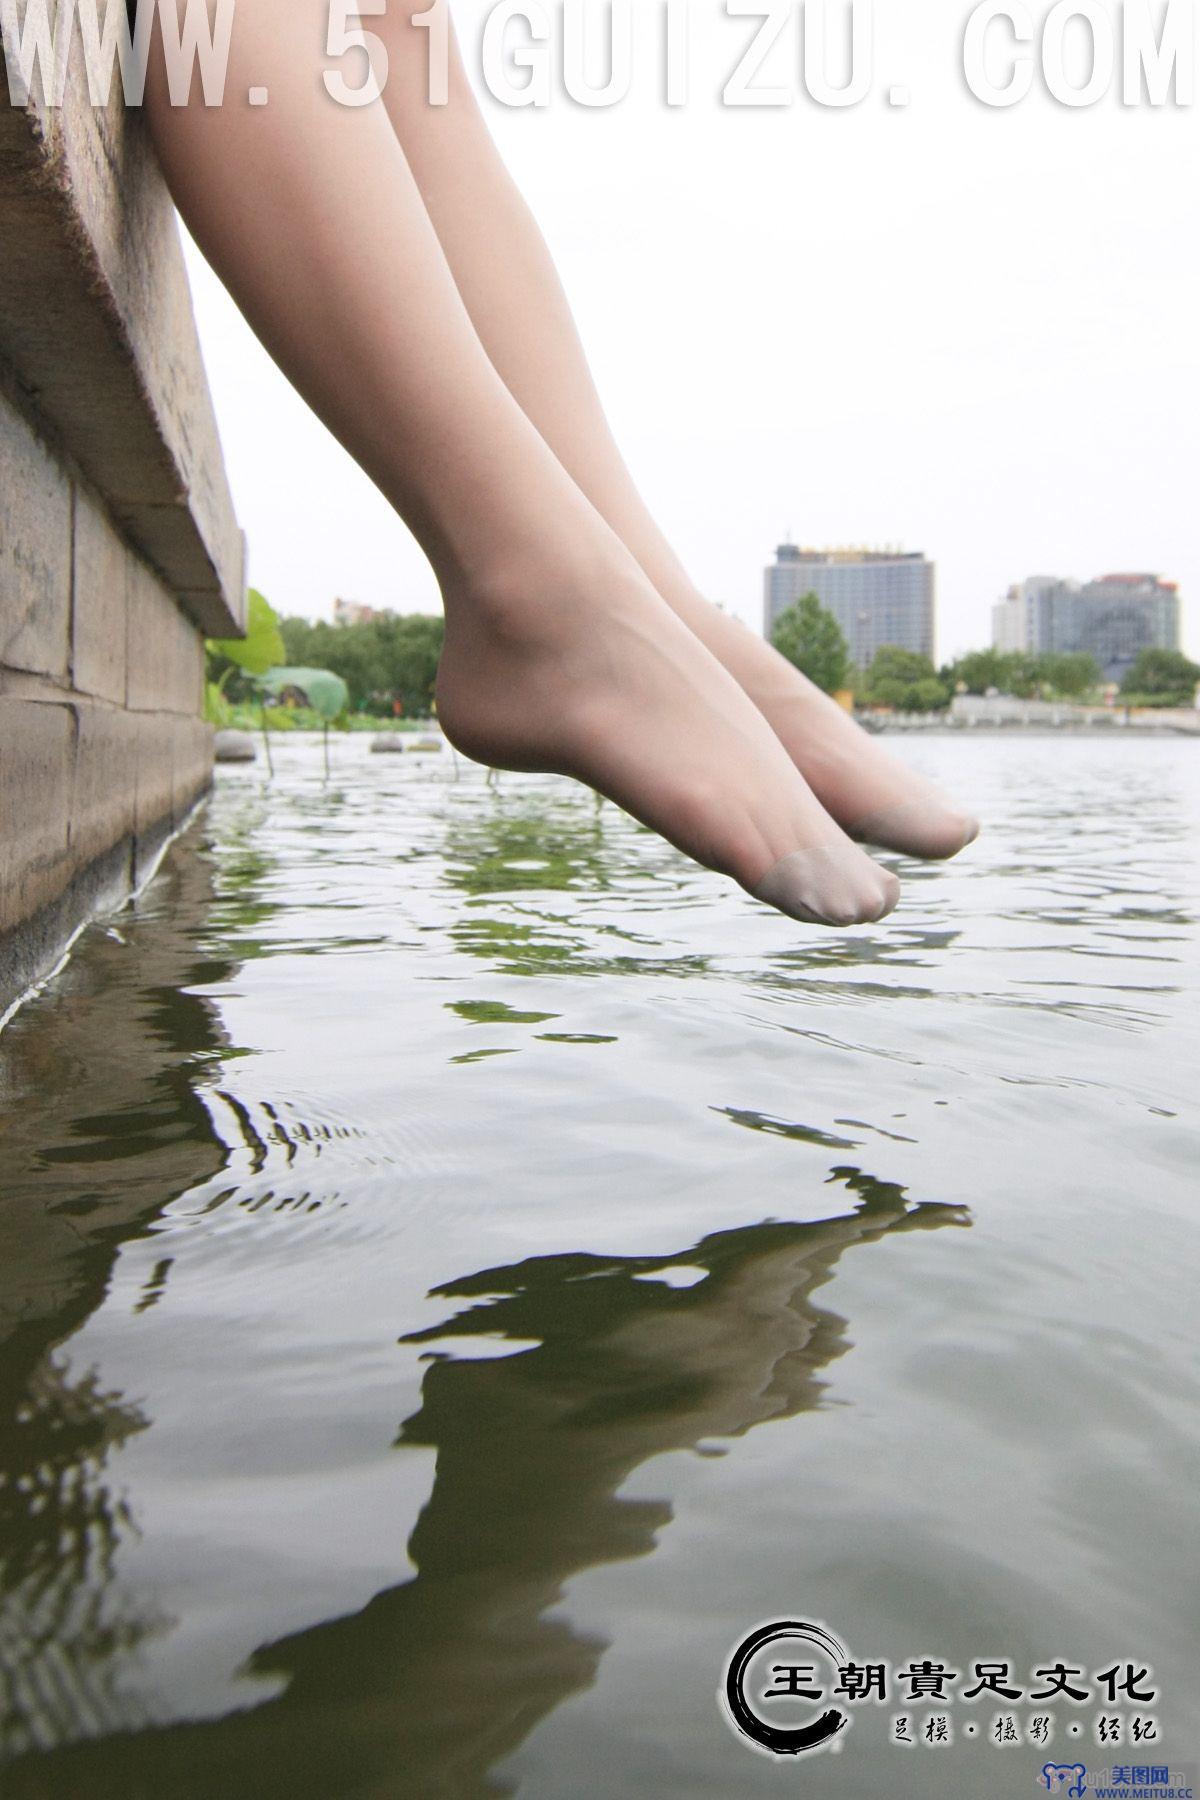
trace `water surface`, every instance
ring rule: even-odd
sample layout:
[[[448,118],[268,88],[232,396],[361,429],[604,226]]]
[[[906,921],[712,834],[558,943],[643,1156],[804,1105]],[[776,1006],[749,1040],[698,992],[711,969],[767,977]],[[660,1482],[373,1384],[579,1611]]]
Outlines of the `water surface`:
[[[836,1755],[778,1766],[735,1739],[715,1698],[731,1648],[764,1619],[820,1619],[861,1661],[1046,1664],[1153,1666],[1159,1747],[1099,1748],[1096,1706],[1056,1710],[1062,1761],[1200,1761],[1196,1710],[1194,1269],[1198,750],[1193,743],[1022,736],[927,739],[903,752],[978,801],[988,833],[949,868],[899,864],[906,900],[884,925],[831,934],[773,916],[570,784],[452,769],[449,758],[371,758],[361,740],[337,740],[329,783],[315,745],[284,741],[269,788],[260,768],[223,772],[213,802],[137,906],[86,933],[69,965],[0,1037],[0,1339],[1,1793],[106,1796],[751,1796],[795,1788],[842,1800],[1031,1794],[1046,1752],[988,1741],[997,1706],[860,1708]],[[890,1745],[893,1712],[952,1712],[953,1744]]]

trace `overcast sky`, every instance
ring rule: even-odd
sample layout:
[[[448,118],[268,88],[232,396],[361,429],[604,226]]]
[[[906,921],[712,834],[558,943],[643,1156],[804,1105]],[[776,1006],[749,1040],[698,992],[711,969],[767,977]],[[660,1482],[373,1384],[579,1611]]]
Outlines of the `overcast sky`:
[[[874,94],[853,110],[821,110],[801,90],[789,108],[733,110],[716,99],[753,26],[726,18],[723,0],[691,0],[694,93],[683,110],[662,104],[659,0],[635,0],[640,24],[632,97],[610,110],[584,110],[557,92],[545,111],[486,104],[502,152],[530,199],[564,274],[617,433],[646,494],[704,590],[760,626],[762,569],[787,531],[806,544],[896,544],[926,551],[939,565],[939,655],[988,642],[991,603],[1026,574],[1150,569],[1182,584],[1185,647],[1200,654],[1200,534],[1197,530],[1200,123],[1195,109],[1124,108],[1116,96],[1084,111],[1055,104],[1040,83],[1020,106],[993,111],[969,94],[961,70],[968,0],[878,0]],[[372,488],[277,373],[194,250],[190,252],[196,307],[237,507],[249,536],[251,580],[283,611],[327,616],[336,594],[400,610],[438,610],[437,590],[421,553]],[[459,0],[453,11],[472,66],[490,0]],[[799,52],[786,42],[762,80],[798,87]],[[907,108],[888,103],[894,86],[911,90]]]

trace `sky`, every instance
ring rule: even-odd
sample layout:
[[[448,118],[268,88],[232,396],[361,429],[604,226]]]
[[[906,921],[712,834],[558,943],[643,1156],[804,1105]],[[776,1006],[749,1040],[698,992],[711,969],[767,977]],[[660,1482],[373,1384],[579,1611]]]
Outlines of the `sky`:
[[[938,563],[938,655],[943,659],[990,641],[990,607],[1014,582],[1034,573],[1084,578],[1114,570],[1151,570],[1181,584],[1185,649],[1200,656],[1200,550],[1196,498],[1200,451],[1200,120],[1194,107],[1123,106],[1119,95],[1122,5],[1103,4],[1118,50],[1114,91],[1091,108],[1064,107],[1037,76],[1028,98],[1004,110],[983,105],[963,79],[963,41],[972,0],[877,0],[871,94],[853,108],[818,107],[803,88],[795,15],[759,80],[791,97],[786,107],[728,107],[720,96],[756,26],[726,13],[726,0],[687,0],[692,70],[688,105],[664,105],[660,0],[637,0],[632,93],[613,108],[582,108],[555,85],[546,108],[508,108],[484,93],[487,113],[501,151],[532,205],[558,262],[616,433],[648,500],[703,591],[761,629],[762,570],[785,535],[807,545],[894,545],[924,551]],[[402,611],[438,611],[437,584],[408,532],[276,370],[197,251],[187,246],[197,315],[237,510],[249,538],[250,578],[281,612],[328,617],[335,595]],[[495,0],[461,0],[452,10],[477,86],[482,25]],[[1091,55],[1079,22],[1066,35],[1067,74],[1080,87]],[[1000,79],[1005,30],[989,39]],[[605,9],[585,0],[597,28]]]

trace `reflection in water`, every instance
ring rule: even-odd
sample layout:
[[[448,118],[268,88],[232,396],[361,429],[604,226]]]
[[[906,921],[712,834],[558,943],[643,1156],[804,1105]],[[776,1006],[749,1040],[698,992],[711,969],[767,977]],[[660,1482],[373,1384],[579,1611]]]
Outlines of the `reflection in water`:
[[[0,1756],[127,1725],[138,1709],[117,1693],[113,1674],[121,1658],[148,1636],[156,1622],[124,1604],[111,1592],[114,1550],[132,1523],[123,1501],[115,1497],[104,1480],[108,1452],[149,1422],[119,1395],[101,1391],[94,1374],[76,1379],[49,1357],[34,1372],[5,1431],[0,1490]]]
[[[446,832],[446,880],[474,901],[450,932],[460,952],[480,958],[498,972],[517,975],[704,975],[712,959],[692,954],[664,954],[660,935],[634,927],[640,901],[657,908],[663,903],[659,884],[669,887],[674,907],[686,906],[686,880],[681,880],[679,861],[659,840],[603,801],[585,802],[557,785],[546,789],[495,795],[491,808],[454,819]],[[621,895],[624,923],[597,911],[595,902],[613,894]],[[505,902],[502,917],[483,909],[486,900]],[[560,904],[566,893],[574,897],[569,911]]]
[[[602,805],[584,808],[571,797],[555,802],[543,795],[533,803],[519,792],[513,801],[497,796],[492,806],[454,820],[446,835],[446,879],[469,896],[526,891],[607,890],[613,877],[611,847],[605,841]]]
[[[50,1342],[60,1341],[90,1313],[104,1291],[118,1241],[148,1224],[177,1194],[219,1172],[228,1156],[199,1090],[208,1070],[231,1051],[212,1005],[188,990],[232,978],[237,962],[212,952],[214,888],[210,858],[195,831],[171,850],[150,893],[120,917],[120,929],[93,928],[48,992],[4,1031],[0,1085],[3,1104],[4,1203],[0,1211],[0,1340],[8,1385],[16,1366],[32,1367]],[[225,903],[239,918],[224,920],[223,948],[243,914],[261,917],[244,886],[256,878],[237,868],[222,873]]]
[[[819,1405],[825,1367],[849,1347],[845,1321],[812,1300],[846,1248],[909,1230],[968,1223],[963,1207],[907,1203],[903,1189],[843,1167],[829,1177],[857,1197],[852,1212],[809,1224],[767,1223],[715,1234],[671,1257],[544,1256],[475,1275],[438,1291],[470,1302],[465,1311],[405,1342],[498,1341],[498,1354],[481,1358],[432,1350],[419,1411],[402,1425],[398,1445],[432,1447],[437,1452],[434,1488],[409,1542],[416,1578],[380,1594],[363,1610],[264,1647],[251,1658],[247,1672],[287,1682],[278,1698],[212,1723],[128,1732],[12,1768],[14,1794],[46,1791],[113,1795],[139,1791],[174,1795],[322,1794],[482,1796],[506,1791],[490,1774],[554,1707],[593,1681],[606,1645],[550,1613],[573,1575],[595,1566],[648,1553],[671,1516],[670,1504],[625,1498],[620,1491],[636,1467],[665,1452],[702,1448]]]
[[[135,1524],[111,1481],[108,1455],[149,1423],[123,1395],[106,1391],[93,1371],[74,1372],[57,1350],[103,1298],[121,1242],[142,1233],[179,1194],[220,1172],[229,1154],[197,1089],[208,1068],[229,1049],[211,1005],[186,990],[200,983],[228,979],[236,964],[208,951],[214,896],[210,859],[195,830],[169,852],[154,888],[110,929],[93,928],[36,1008],[17,1016],[4,1034],[3,1204],[0,1213],[0,1755],[140,1723],[144,1712],[110,1671],[163,1623],[152,1608],[115,1590],[113,1551]],[[222,880],[230,903],[249,924],[261,916],[248,891],[263,869],[237,866],[236,848]],[[161,1264],[147,1306],[161,1290],[169,1270]],[[57,1100],[49,1134],[45,1095]]]
[[[700,1595],[657,1558],[664,1631],[705,1618],[732,1643],[726,1599],[788,1585],[801,1521],[809,1560],[894,1617],[947,1646],[970,1606],[1040,1637],[1076,1618],[1106,1657],[1114,1619],[1185,1687],[1191,1623],[1180,1595],[1191,1495],[1181,1431],[1196,1416],[1185,1278],[1195,1213],[1184,1081],[1195,1011],[1186,824],[1197,792],[1194,750],[1057,744],[1053,796],[1036,746],[957,743],[996,827],[960,866],[906,874],[906,907],[877,931],[797,933],[587,796],[542,780],[449,780],[347,742],[338,798],[321,783],[318,751],[283,744],[268,805],[253,772],[232,771],[203,835],[114,933],[91,932],[67,970],[0,1042],[0,1634],[3,1795],[164,1800],[495,1794],[514,1767],[541,1793],[563,1746],[576,1767],[607,1734],[615,1754],[583,1785],[599,1798],[639,1792],[670,1757],[677,1793],[765,1792],[774,1771],[690,1730],[696,1715],[641,1633],[644,1563],[591,1584],[584,1572],[649,1553],[666,1527],[676,1554],[693,1530],[712,1546],[725,1586]],[[918,1192],[968,1194],[989,1235],[946,1284],[942,1238],[880,1250],[861,1265],[873,1354],[855,1358],[855,1405],[834,1432],[809,1419],[851,1328],[818,1301],[845,1248],[965,1219],[860,1172],[878,1154]],[[978,1790],[941,1756],[909,1768],[927,1800]],[[833,1161],[831,1217],[814,1224],[743,1224],[798,1209]],[[759,1424],[795,1418],[718,1469],[676,1453],[713,1453]],[[552,1244],[577,1251],[484,1270],[421,1300],[435,1281]],[[823,1766],[821,1791],[861,1800],[860,1763]],[[763,1499],[763,1529],[747,1544],[739,1504],[750,1485]],[[674,1258],[594,1255],[610,1244],[684,1246]],[[692,1644],[700,1707],[712,1708],[708,1652]],[[400,1545],[437,1465],[405,1559]],[[798,1442],[812,1483],[793,1488]]]

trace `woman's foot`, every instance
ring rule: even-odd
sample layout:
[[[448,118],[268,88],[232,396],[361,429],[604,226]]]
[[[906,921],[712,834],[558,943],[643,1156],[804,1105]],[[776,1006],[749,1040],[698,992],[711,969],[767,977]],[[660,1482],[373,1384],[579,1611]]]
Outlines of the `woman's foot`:
[[[917,858],[938,860],[952,857],[974,840],[980,828],[976,819],[894,756],[764,640],[690,589],[686,595],[671,591],[671,605],[753,701],[821,804],[849,838]]]
[[[853,840],[918,859],[943,860],[955,856],[979,836],[979,821],[888,751],[835,702],[798,671],[784,663],[789,693],[765,695],[760,709],[822,803]]]
[[[553,771],[576,777],[604,794],[699,862],[731,876],[752,894],[794,918],[841,927],[883,918],[899,898],[899,882],[855,845],[824,810],[763,717],[735,681],[675,615],[615,541],[595,551],[551,559],[466,591],[445,582],[446,637],[437,687],[439,717],[451,742],[475,760],[506,768]]]

